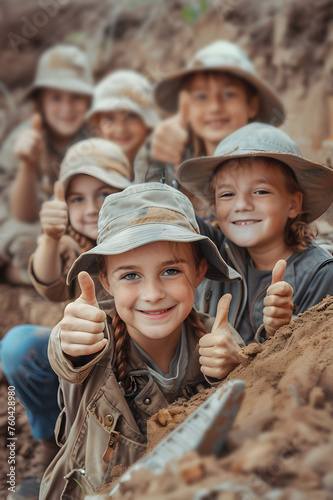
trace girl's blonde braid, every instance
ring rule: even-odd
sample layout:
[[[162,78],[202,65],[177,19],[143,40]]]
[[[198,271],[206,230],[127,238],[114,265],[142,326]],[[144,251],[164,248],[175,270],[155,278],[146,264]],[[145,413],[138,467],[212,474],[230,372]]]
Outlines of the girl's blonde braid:
[[[117,378],[118,382],[124,382],[125,380],[127,360],[127,355],[129,347],[129,337],[126,326],[122,319],[120,317],[116,310],[112,322],[112,327],[114,332],[115,344],[115,350],[116,354],[114,370]]]

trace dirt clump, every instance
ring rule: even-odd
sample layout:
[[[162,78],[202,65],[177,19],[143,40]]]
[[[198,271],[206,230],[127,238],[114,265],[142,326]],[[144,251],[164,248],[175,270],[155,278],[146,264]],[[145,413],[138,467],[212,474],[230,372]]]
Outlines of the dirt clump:
[[[225,380],[243,379],[246,383],[245,396],[221,458],[213,456],[202,457],[195,454],[186,455],[177,463],[171,464],[164,474],[156,476],[141,470],[133,474],[132,479],[123,483],[114,498],[162,500],[219,498],[236,500],[247,494],[250,499],[305,500],[328,500],[333,498],[333,464],[331,458],[333,454],[333,343],[333,297],[328,297],[321,302],[278,331],[275,336],[256,349],[251,344],[243,349],[243,355],[250,353],[251,361],[245,366],[239,365]],[[212,388],[201,392],[189,400],[179,400],[151,418],[148,424],[148,452],[183,421],[216,389]]]

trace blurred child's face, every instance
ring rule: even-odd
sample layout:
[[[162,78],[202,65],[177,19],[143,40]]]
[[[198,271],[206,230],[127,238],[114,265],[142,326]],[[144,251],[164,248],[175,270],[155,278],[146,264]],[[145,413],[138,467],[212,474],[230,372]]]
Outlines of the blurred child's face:
[[[99,131],[102,138],[107,139],[119,145],[131,163],[133,162],[137,153],[148,135],[149,131],[140,116],[132,112],[124,110],[116,110],[105,113],[101,113],[97,118]]]
[[[54,89],[50,89],[46,88],[41,91],[40,99],[42,112],[45,120],[52,132],[61,137],[70,137],[77,133],[80,128],[82,127],[85,120],[85,115],[89,107],[90,99],[88,96],[71,92]]]
[[[240,163],[239,159],[227,161],[218,172],[214,180],[216,187],[215,192],[216,214],[220,227],[225,236],[240,247],[246,247],[253,259],[253,254],[276,252],[278,256],[277,260],[289,255],[290,251],[284,243],[285,228],[288,218],[295,218],[301,210],[302,200],[302,194],[298,192],[293,194],[289,193],[286,188],[286,179],[280,168],[265,164],[265,159],[253,158],[246,158]]]
[[[151,346],[152,340],[156,346],[161,344],[166,339],[177,342],[180,336],[183,322],[189,314],[193,306],[195,289],[200,283],[206,271],[206,260],[202,260],[200,266],[196,266],[190,245],[167,242],[154,242],[119,255],[106,257],[107,277],[101,278],[104,285],[115,299],[115,305],[119,315],[126,324],[129,335],[143,348]]]
[[[197,73],[188,83],[187,88],[190,96],[189,117],[188,116],[189,123],[195,134],[203,140],[208,155],[212,155],[220,141],[233,132],[246,124],[257,115],[259,103],[257,95],[250,98],[247,88],[241,80],[226,73],[218,72],[214,74]]]
[[[100,209],[106,197],[110,194],[119,192],[119,190],[109,185],[94,177],[84,174],[80,174],[73,177],[67,191],[66,200],[68,207],[69,218],[71,225],[75,231],[96,241],[98,232],[98,217]]]

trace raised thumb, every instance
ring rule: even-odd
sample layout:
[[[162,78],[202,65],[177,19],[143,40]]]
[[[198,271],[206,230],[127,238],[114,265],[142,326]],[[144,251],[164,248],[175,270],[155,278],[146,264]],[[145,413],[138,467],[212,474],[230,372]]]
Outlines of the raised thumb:
[[[272,283],[270,284],[274,284],[283,280],[284,273],[287,265],[287,263],[285,260],[281,259],[282,260],[277,261],[272,271]]]
[[[215,333],[220,329],[224,328],[228,328],[228,315],[230,304],[232,299],[232,295],[230,294],[224,294],[220,299],[218,303],[216,317],[212,328],[211,333]]]
[[[188,92],[184,90],[181,90],[179,96],[178,108],[179,110],[180,122],[181,126],[185,129],[187,129],[188,125],[189,112],[190,102],[190,98]]]
[[[59,181],[56,181],[54,185],[54,196],[57,201],[65,201],[65,197],[64,188],[63,184]]]
[[[34,113],[32,117],[31,124],[32,128],[37,132],[42,132],[43,128],[43,120],[41,114],[37,113]]]
[[[81,290],[81,293],[80,298],[86,302],[88,304],[96,307],[99,308],[95,293],[95,286],[93,281],[90,275],[85,271],[81,271],[78,276],[78,279]]]

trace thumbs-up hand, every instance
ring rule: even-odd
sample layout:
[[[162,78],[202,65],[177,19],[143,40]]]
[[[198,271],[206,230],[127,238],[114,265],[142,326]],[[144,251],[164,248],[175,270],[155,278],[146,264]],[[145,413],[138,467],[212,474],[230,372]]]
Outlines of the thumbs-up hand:
[[[272,284],[268,287],[264,303],[264,307],[263,311],[264,319],[264,325],[266,333],[266,339],[274,335],[278,328],[289,323],[292,317],[293,309],[293,290],[290,284],[282,280],[287,264],[285,260],[279,260],[275,265],[272,272]]]
[[[188,125],[189,103],[189,94],[185,91],[181,91],[179,101],[179,110],[177,114],[161,122],[155,129],[152,136],[151,151],[151,156],[156,160],[177,165],[181,162],[184,154],[186,144],[189,139]]]
[[[64,188],[61,182],[57,181],[54,186],[54,199],[44,202],[40,212],[40,221],[44,234],[58,241],[66,231],[68,222],[68,208],[65,199]]]
[[[33,168],[37,168],[39,162],[45,148],[44,140],[43,135],[43,120],[41,114],[35,113],[32,118],[31,123],[31,127],[24,130],[21,133],[18,137],[14,146],[14,154],[19,158],[24,161],[28,164]]]
[[[230,294],[226,294],[219,300],[216,318],[211,332],[200,338],[199,343],[199,352],[200,356],[199,361],[201,365],[201,371],[207,376],[218,379],[221,379],[229,374],[239,363],[237,355],[240,349],[238,345],[234,340],[229,330],[228,319],[228,313],[230,304],[232,297]]]
[[[78,274],[78,279],[81,290],[81,296],[75,301],[67,305],[64,312],[64,316],[60,323],[60,335],[62,351],[69,356],[74,357],[89,355],[96,353],[103,349],[107,343],[107,339],[104,336],[106,313],[99,308],[95,293],[95,289],[93,280],[87,272],[83,271]]]

